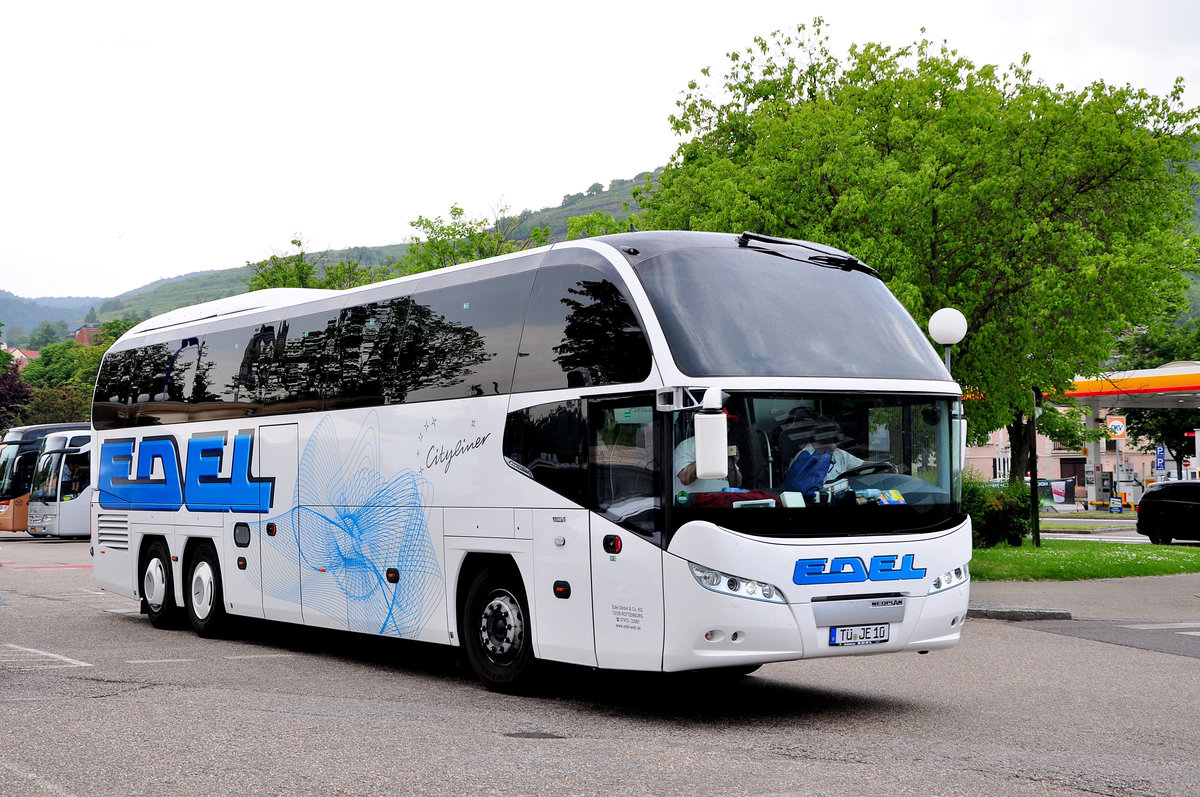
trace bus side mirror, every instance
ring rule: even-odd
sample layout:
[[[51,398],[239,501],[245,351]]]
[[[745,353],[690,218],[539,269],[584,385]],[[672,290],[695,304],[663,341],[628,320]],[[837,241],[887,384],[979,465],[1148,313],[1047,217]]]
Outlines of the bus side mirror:
[[[700,408],[696,414],[694,426],[695,432],[697,479],[727,479],[729,451],[726,417],[722,409],[722,393],[719,388],[711,387],[706,390]]]

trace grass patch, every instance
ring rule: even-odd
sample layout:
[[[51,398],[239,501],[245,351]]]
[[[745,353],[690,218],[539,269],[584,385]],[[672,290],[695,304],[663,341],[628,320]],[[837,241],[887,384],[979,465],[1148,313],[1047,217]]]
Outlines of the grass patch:
[[[1040,531],[1074,532],[1078,533],[1089,532],[1102,532],[1122,528],[1122,526],[1114,524],[1094,523],[1081,522],[1079,523],[1073,523],[1050,521],[1042,520],[1039,524]],[[1133,526],[1135,522],[1131,521],[1128,526]]]
[[[1028,541],[1020,547],[1000,545],[990,548],[974,550],[970,566],[972,579],[982,581],[1060,581],[1165,575],[1200,572],[1200,547],[1186,546],[1114,543],[1080,540],[1043,540],[1041,547],[1035,547]]]

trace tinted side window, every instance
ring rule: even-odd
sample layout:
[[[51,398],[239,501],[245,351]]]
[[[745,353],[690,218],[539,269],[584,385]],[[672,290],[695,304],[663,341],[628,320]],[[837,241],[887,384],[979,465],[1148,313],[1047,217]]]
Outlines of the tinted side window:
[[[514,388],[518,392],[642,381],[650,372],[650,351],[633,311],[615,284],[607,280],[595,268],[565,265],[542,268],[538,273],[520,344]]]
[[[408,296],[343,309],[339,320],[337,353],[340,361],[341,396],[330,408],[402,403],[405,399],[406,375],[401,362],[403,335],[411,300]]]
[[[421,401],[505,394],[511,391],[518,342],[535,272],[522,273],[421,292],[415,294],[405,330],[402,358],[409,380],[406,401]]]
[[[272,413],[304,412],[324,409],[326,399],[336,399],[340,396],[339,377],[339,362],[336,352],[337,313],[333,310],[289,319],[281,323],[270,371],[270,389],[265,398]]]
[[[541,405],[510,413],[505,428],[503,446],[504,456],[517,470],[546,487],[580,505],[585,505],[587,496],[586,463],[583,428],[582,401],[574,400]]]
[[[206,420],[254,415],[261,410],[261,405],[254,402],[253,391],[243,391],[241,376],[243,362],[253,347],[256,328],[242,328],[206,334],[201,341],[197,366],[190,396],[191,420]]]
[[[123,426],[142,426],[183,421],[187,416],[187,394],[191,387],[198,353],[197,340],[195,337],[125,351],[120,361],[121,381],[117,388],[125,406],[116,410]]]

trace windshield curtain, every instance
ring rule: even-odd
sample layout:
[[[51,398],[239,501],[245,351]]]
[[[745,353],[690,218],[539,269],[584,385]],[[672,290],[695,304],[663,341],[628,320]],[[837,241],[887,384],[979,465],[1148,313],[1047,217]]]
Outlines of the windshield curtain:
[[[700,519],[752,535],[800,537],[917,533],[945,529],[962,521],[955,398],[901,395],[762,393],[733,393],[725,405],[729,447],[729,476],[725,479],[698,479],[695,475],[694,411],[673,412],[671,428],[671,532],[688,522]]]
[[[859,271],[847,271],[750,249],[710,249],[675,250],[634,265],[665,333],[673,357],[680,370],[691,376],[763,376],[864,377],[945,380],[949,378],[939,357],[916,324],[879,278]]]

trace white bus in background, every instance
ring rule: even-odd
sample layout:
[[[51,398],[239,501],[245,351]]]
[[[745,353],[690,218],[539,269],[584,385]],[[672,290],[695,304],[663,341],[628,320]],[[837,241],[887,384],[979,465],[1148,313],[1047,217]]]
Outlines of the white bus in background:
[[[32,482],[29,505],[28,534],[38,537],[90,538],[92,484],[91,475],[91,436],[89,431],[77,432],[60,432],[47,435],[44,439]]]
[[[46,436],[55,432],[66,432],[76,430],[87,434],[89,427],[88,423],[57,423],[8,428],[0,442],[0,531],[24,532],[28,531],[30,489]]]
[[[845,253],[815,244],[746,235],[647,231],[576,241],[345,291],[270,289],[174,311],[130,329],[105,355],[95,392],[94,571],[98,586],[139,600],[155,626],[183,611],[200,635],[216,634],[230,614],[462,646],[476,674],[492,689],[519,689],[539,659],[624,670],[669,671],[720,668],[743,674],[765,663],[815,657],[940,649],[956,644],[967,612],[971,532],[960,502],[961,395],[930,343],[873,270]]]

